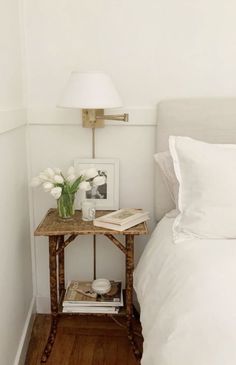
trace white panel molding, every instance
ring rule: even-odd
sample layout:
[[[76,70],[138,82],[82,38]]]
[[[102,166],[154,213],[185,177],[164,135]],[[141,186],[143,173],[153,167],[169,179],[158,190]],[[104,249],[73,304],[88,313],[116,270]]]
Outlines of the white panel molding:
[[[27,124],[26,131],[26,138],[27,160],[27,170],[28,192],[28,204],[29,208],[30,230],[31,247],[32,269],[32,275],[33,291],[33,295],[35,296],[37,291],[36,274],[36,261],[35,246],[34,225],[34,212],[33,195],[33,191],[31,187],[30,188],[31,178],[33,175],[32,170],[32,166],[31,155],[32,147],[30,144],[29,126]]]
[[[81,115],[81,111],[77,109],[53,108],[40,108],[28,108],[28,123],[31,125],[82,125]],[[156,107],[128,107],[130,108],[114,109],[106,110],[106,114],[114,114],[129,113],[129,122],[105,122],[111,126],[143,126],[152,126],[156,125]]]
[[[24,365],[25,363],[25,359],[30,339],[36,312],[35,297],[33,297],[31,301],[25,323],[20,340],[17,352],[15,357],[14,364],[15,365]]]
[[[19,108],[17,109],[0,109],[0,134],[6,133],[12,130],[23,126],[27,124],[27,112],[26,108]]]
[[[48,297],[37,296],[36,299],[36,309],[37,313],[42,313],[46,314],[50,313],[50,298]]]

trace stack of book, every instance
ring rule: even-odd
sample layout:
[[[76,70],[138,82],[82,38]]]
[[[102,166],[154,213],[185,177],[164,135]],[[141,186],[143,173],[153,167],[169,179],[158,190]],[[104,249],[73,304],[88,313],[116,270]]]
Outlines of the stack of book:
[[[123,305],[123,299],[122,286],[120,281],[111,281],[111,290],[106,294],[99,295],[92,290],[92,281],[79,281],[73,280],[68,285],[62,305],[63,307],[63,312],[68,313],[101,313],[114,314],[119,312],[119,310]]]
[[[111,229],[118,231],[123,231],[138,224],[148,220],[149,218],[149,213],[141,209],[137,209],[131,208],[130,209],[126,208],[127,209],[121,209],[111,213],[102,216],[97,218],[93,221],[94,225],[94,226]]]

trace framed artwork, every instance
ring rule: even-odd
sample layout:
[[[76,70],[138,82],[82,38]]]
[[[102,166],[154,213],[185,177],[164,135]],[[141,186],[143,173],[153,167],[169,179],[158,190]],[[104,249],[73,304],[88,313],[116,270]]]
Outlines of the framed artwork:
[[[93,167],[97,169],[99,175],[105,177],[105,184],[98,186],[94,186],[91,190],[86,192],[80,193],[80,201],[83,199],[95,199],[96,203],[96,210],[112,210],[119,209],[119,159],[78,159],[80,158],[74,160],[74,164],[75,168],[78,172]],[[80,203],[79,204],[80,209]]]

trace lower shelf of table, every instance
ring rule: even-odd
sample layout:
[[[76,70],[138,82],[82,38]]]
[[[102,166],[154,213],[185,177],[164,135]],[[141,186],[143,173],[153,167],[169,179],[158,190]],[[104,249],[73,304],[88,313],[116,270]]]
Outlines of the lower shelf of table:
[[[64,312],[61,310],[59,310],[58,315],[63,316],[97,316],[101,316],[114,317],[112,316],[125,317],[126,315],[126,309],[122,308],[118,313],[95,313],[85,312],[87,313],[81,312]]]
[[[126,316],[127,312],[126,310],[125,295],[125,290],[123,290],[123,294],[124,306],[122,307],[120,307],[120,309],[118,313],[95,313],[85,312],[87,313],[81,312],[63,312],[63,305],[62,305],[65,293],[65,290],[64,290],[61,297],[59,304],[58,316],[59,315],[78,315],[100,316],[122,316]]]

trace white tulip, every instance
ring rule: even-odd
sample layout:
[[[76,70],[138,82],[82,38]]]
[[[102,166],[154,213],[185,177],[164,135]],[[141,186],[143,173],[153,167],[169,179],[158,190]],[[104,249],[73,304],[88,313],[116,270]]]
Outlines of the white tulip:
[[[86,179],[94,178],[94,177],[98,175],[98,173],[96,169],[94,168],[90,168],[86,170],[85,171],[85,175]]]
[[[47,192],[51,191],[51,189],[55,186],[50,182],[44,182],[43,185],[44,191]]]
[[[81,182],[79,186],[79,190],[86,191],[90,190],[91,188],[91,186],[89,182],[84,181],[82,182]]]
[[[64,181],[63,177],[60,175],[55,175],[54,177],[54,181],[57,183],[62,184]]]
[[[43,172],[42,171],[39,175],[39,177],[41,180],[42,181],[46,182],[47,181],[51,181],[51,180],[48,175]]]
[[[33,187],[35,187],[39,186],[42,182],[42,180],[38,177],[34,177],[32,180],[30,185]]]
[[[102,185],[106,183],[106,178],[103,176],[98,176],[94,178],[93,181],[93,185],[98,186]]]
[[[62,189],[61,187],[53,187],[55,188],[51,189],[51,192],[50,192],[52,196],[56,199],[59,199],[61,195]]]
[[[53,169],[55,173],[55,174],[60,175],[61,173],[61,169],[59,168],[55,168]]]
[[[73,175],[75,175],[75,170],[74,166],[70,166],[67,172],[67,174],[68,176]]]
[[[70,175],[65,179],[69,182],[74,182],[72,181],[76,180],[76,176],[73,174]]]
[[[85,168],[83,171],[82,169],[79,173],[79,176],[85,176],[86,172]]]
[[[46,170],[45,168],[44,174],[48,175],[50,178],[53,178],[55,174],[55,173],[52,168],[47,168]]]

